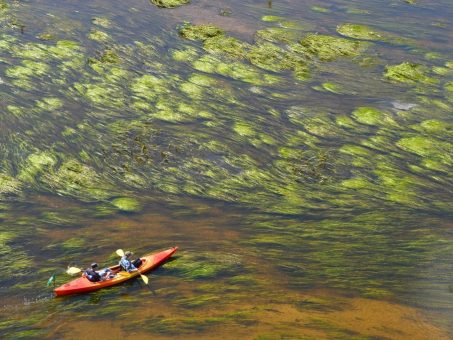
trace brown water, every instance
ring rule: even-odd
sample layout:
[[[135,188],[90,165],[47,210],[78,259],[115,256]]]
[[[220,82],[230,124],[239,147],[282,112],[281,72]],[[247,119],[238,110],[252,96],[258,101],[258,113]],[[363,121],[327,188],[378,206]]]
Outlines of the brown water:
[[[118,2],[114,1],[0,1],[0,259],[4,273],[0,279],[0,339],[78,339],[90,336],[105,339],[135,338],[140,339],[293,339],[332,338],[383,339],[448,339],[453,331],[452,136],[453,33],[451,1],[409,3],[404,1],[198,1],[173,9],[159,9],[147,1]],[[364,24],[388,35],[387,40],[369,41],[364,54],[326,61],[314,57],[308,62],[311,74],[305,81],[294,77],[293,70],[274,71],[203,49],[203,43],[180,38],[177,27],[185,22],[217,25],[236,38],[259,46],[258,30],[277,27],[297,36],[295,42],[312,33],[340,38],[336,26],[347,23]],[[85,267],[95,260],[102,266],[118,262],[115,249],[132,249],[136,255],[179,245],[177,256],[150,274],[148,287],[139,280],[89,294],[55,298],[45,281],[54,273],[57,286],[71,279],[63,272],[67,266]],[[385,78],[386,66],[407,62],[424,65],[427,78],[402,84]],[[360,116],[360,106],[380,109],[380,117]],[[152,85],[139,81],[143,75],[153,75]],[[287,49],[288,43],[271,43]],[[174,55],[188,53],[183,61]]]

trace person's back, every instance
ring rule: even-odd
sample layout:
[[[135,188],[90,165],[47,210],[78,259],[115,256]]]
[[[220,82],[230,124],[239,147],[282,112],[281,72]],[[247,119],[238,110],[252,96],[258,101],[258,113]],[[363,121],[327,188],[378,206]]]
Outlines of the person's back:
[[[97,266],[98,267],[97,263],[93,263],[90,268],[87,268],[84,273],[87,279],[92,282],[97,282],[101,281],[101,276],[96,270]]]

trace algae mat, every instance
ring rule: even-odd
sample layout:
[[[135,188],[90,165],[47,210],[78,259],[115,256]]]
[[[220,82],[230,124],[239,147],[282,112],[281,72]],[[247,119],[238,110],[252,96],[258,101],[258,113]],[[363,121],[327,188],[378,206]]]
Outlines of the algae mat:
[[[138,333],[166,337],[207,337],[220,329],[229,333],[254,326],[250,337],[261,339],[297,336],[411,336],[420,322],[442,335],[451,331],[453,271],[452,203],[453,61],[451,44],[453,8],[450,2],[362,1],[261,2],[183,1],[118,2],[62,2],[57,7],[50,1],[0,1],[0,260],[8,264],[0,281],[1,302],[0,336],[15,338],[55,336],[70,337],[63,318],[71,318],[82,324],[126,317],[124,308],[139,314],[144,296],[175,306],[170,315],[153,314],[148,326],[146,317],[133,318]],[[94,260],[107,264],[117,260],[113,251],[121,246],[140,253],[179,244],[181,255],[158,271],[148,291],[134,283],[95,294],[55,301],[45,283],[54,272],[59,282],[69,279],[62,274],[67,265],[85,266]],[[390,308],[385,303],[398,303],[416,322],[384,329],[386,321],[376,318],[373,325],[380,332],[368,332],[346,317],[349,305],[374,299],[373,310]],[[248,306],[267,302],[279,309],[301,309],[311,317],[302,322],[308,333],[294,333],[300,325],[295,320],[279,331],[277,321],[264,325],[265,313]],[[310,297],[286,306],[294,291]],[[262,295],[245,303],[244,298],[259,289]],[[223,314],[209,314],[220,305],[226,308]],[[315,288],[322,288],[329,294],[316,294]]]

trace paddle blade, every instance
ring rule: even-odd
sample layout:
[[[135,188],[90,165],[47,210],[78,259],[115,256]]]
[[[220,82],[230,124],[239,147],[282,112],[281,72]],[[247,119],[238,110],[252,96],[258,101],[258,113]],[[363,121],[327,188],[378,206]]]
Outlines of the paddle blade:
[[[149,280],[147,276],[140,274],[140,275],[142,279],[145,284],[148,284]]]
[[[54,284],[55,280],[56,274],[53,274],[49,279],[47,283],[47,286],[50,286],[53,282]]]
[[[74,275],[81,272],[81,269],[76,267],[69,267],[66,272],[66,273],[70,275]]]
[[[123,257],[125,255],[123,250],[121,249],[117,249],[116,252],[117,255],[121,257]]]

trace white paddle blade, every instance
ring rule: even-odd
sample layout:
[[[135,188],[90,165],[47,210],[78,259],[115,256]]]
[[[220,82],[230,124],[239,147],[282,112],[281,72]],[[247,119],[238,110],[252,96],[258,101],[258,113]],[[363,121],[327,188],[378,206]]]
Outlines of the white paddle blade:
[[[147,276],[143,275],[140,275],[142,279],[145,284],[148,284],[149,280]]]
[[[123,257],[125,255],[123,250],[121,249],[117,249],[116,252],[117,255],[121,257]]]
[[[66,272],[66,273],[70,275],[74,275],[80,273],[81,271],[81,269],[76,267],[69,267]]]

